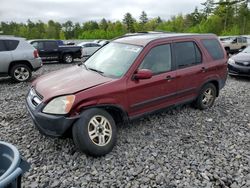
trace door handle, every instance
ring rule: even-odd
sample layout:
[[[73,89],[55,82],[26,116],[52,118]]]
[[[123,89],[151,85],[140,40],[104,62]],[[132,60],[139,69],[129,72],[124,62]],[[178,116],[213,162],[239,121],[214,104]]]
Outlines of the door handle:
[[[174,79],[174,77],[171,77],[170,75],[166,77],[166,80],[170,81]]]
[[[201,68],[202,72],[206,72],[208,70],[204,67]]]

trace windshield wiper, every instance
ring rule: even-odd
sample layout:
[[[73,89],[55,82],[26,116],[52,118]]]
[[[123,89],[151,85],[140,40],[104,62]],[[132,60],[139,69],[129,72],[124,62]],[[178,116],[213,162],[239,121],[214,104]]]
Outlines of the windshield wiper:
[[[104,72],[101,71],[93,68],[88,68],[88,69],[96,72],[102,75],[103,75]]]

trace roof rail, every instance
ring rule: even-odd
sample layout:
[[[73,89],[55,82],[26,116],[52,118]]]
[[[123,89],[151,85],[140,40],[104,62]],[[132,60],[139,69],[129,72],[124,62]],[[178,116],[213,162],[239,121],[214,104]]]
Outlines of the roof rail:
[[[121,38],[123,38],[133,36],[138,36],[148,34],[162,34],[169,33],[173,33],[175,32],[161,31],[138,31],[140,32],[131,33],[127,33],[121,36],[117,37],[112,40],[115,40]]]

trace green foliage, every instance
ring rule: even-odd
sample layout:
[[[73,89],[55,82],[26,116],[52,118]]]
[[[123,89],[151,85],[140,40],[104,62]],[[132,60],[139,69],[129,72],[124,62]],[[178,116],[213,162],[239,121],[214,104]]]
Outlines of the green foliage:
[[[218,35],[233,35],[250,34],[250,11],[247,6],[247,0],[217,0],[215,4],[214,0],[206,0],[203,4],[203,8],[200,10],[196,7],[193,12],[185,15],[180,14],[172,17],[168,20],[163,20],[159,17],[149,19],[145,11],[142,11],[141,15],[138,21],[129,13],[126,13],[122,21],[112,22],[103,18],[100,22],[92,21],[88,21],[84,23],[73,23],[71,20],[61,23],[50,20],[46,23],[41,21],[33,22],[28,19],[26,23],[6,22],[0,22],[0,30],[6,35],[11,35],[24,37],[28,39],[44,38],[53,39],[110,39],[129,33],[144,31],[154,31],[179,32],[202,33],[214,33]]]

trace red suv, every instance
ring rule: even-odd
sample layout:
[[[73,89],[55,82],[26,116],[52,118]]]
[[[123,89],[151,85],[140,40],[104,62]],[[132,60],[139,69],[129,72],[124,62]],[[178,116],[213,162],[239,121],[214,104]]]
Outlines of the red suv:
[[[171,106],[175,106],[183,103],[192,102],[201,110],[211,107],[218,96],[220,90],[224,87],[227,76],[227,56],[224,49],[221,45],[216,36],[211,34],[202,35],[192,34],[164,34],[156,33],[131,36],[125,36],[115,40],[100,49],[83,64],[61,70],[42,76],[33,82],[26,101],[28,110],[35,124],[41,133],[51,136],[63,136],[65,133],[72,132],[74,142],[81,151],[93,156],[100,156],[106,154],[111,151],[115,144],[116,140],[116,125],[157,111]]]

